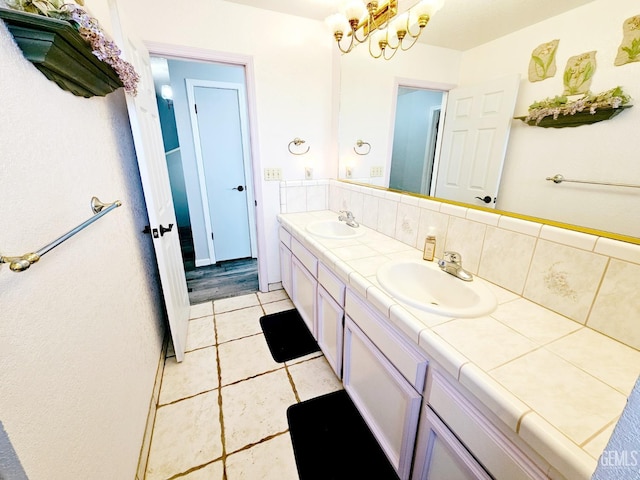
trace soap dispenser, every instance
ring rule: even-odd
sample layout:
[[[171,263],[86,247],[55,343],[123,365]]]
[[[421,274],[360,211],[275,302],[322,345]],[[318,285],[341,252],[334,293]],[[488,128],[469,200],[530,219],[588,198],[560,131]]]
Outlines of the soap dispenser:
[[[423,252],[423,259],[427,261],[432,261],[434,260],[436,245],[436,236],[430,231],[425,240]]]

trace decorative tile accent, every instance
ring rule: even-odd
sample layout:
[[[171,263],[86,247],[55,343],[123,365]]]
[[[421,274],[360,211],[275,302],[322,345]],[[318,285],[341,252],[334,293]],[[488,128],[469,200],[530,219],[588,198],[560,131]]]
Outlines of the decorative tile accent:
[[[595,254],[579,249],[539,239],[536,247],[530,272],[525,287],[523,296],[581,323],[585,323],[587,316],[606,266],[607,258],[603,256]]]
[[[640,350],[640,265],[626,262],[615,259],[611,260],[587,323],[588,326],[616,339],[625,344]]]
[[[485,238],[478,275],[516,293],[521,294],[524,287],[527,273],[532,259],[536,241],[535,237],[488,226],[486,230]]]
[[[397,216],[395,226],[395,239],[412,247],[416,246],[418,227],[419,229],[420,215],[420,211],[419,207],[401,202],[398,205]]]

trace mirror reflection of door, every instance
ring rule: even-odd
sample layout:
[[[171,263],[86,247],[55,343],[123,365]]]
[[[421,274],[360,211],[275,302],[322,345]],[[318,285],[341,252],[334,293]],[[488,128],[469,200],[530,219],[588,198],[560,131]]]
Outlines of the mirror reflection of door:
[[[209,258],[212,263],[228,260],[252,257],[247,181],[245,173],[245,165],[250,165],[246,140],[247,134],[246,116],[243,112],[244,101],[241,84],[237,84],[188,79],[187,84],[187,94],[189,99],[197,161],[202,173],[201,186],[206,228],[210,239]]]
[[[456,88],[449,92],[442,137],[442,146],[434,196],[494,208],[497,194],[521,75],[516,74],[471,86]]]
[[[388,188],[429,195],[431,190],[433,172],[442,103],[445,92],[419,88],[399,86],[397,100],[389,184]]]

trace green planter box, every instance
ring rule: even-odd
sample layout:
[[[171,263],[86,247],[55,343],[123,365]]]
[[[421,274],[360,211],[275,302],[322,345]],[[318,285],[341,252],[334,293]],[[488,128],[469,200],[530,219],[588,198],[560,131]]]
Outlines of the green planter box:
[[[104,96],[123,86],[117,74],[111,67],[94,56],[90,46],[69,22],[10,9],[0,8],[0,16],[4,21],[26,59],[30,61],[49,79],[65,90],[82,97]]]
[[[582,125],[591,124],[612,118],[620,113],[625,109],[633,107],[631,104],[613,109],[599,109],[593,114],[586,111],[576,113],[573,115],[564,115],[560,114],[556,120],[551,116],[545,117],[538,123],[534,120],[526,121],[526,116],[514,117],[532,126],[536,126],[546,128],[553,128],[574,127]]]

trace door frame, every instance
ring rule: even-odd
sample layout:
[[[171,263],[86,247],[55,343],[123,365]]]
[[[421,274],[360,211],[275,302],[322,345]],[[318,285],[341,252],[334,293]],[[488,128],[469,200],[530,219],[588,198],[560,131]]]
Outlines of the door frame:
[[[267,245],[264,210],[256,207],[263,202],[262,184],[259,175],[261,165],[258,136],[255,78],[255,71],[252,57],[245,55],[226,53],[193,47],[187,47],[156,42],[145,42],[151,56],[160,56],[177,60],[194,61],[203,61],[243,66],[245,70],[245,81],[247,104],[250,154],[252,167],[251,171],[252,183],[254,191],[254,216],[256,224],[256,239],[259,289],[263,292],[268,292],[268,264]]]
[[[248,217],[251,257],[256,258],[256,231],[255,210],[250,209],[248,205],[255,205],[250,149],[247,112],[245,107],[247,104],[244,85],[239,83],[224,82],[198,79],[186,79],[186,89],[189,106],[191,125],[199,182],[202,207],[204,216],[208,250],[208,264],[216,263],[215,246],[212,237],[214,232],[209,208],[208,193],[204,168],[204,162],[200,140],[200,131],[198,117],[195,108],[195,88],[200,87],[233,90],[237,92],[239,104],[240,127],[242,140],[243,160],[243,169],[246,193],[246,204]]]

